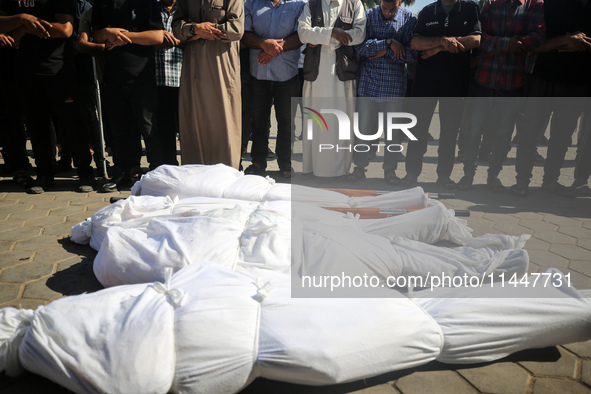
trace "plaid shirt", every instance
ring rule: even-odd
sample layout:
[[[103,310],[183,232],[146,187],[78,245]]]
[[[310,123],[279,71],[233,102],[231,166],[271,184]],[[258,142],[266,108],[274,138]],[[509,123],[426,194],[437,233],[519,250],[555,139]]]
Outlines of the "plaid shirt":
[[[157,86],[179,87],[183,54],[182,49],[175,47],[165,47],[155,51],[156,73],[156,78]],[[167,32],[172,32],[172,26],[171,26],[174,14],[175,6],[173,7],[173,11],[169,14],[168,10],[163,2],[159,1],[161,15],[164,28]]]
[[[366,10],[366,38],[364,42],[356,46],[356,51],[361,58],[359,72],[359,78],[358,95],[366,97],[382,98],[393,97],[401,97],[405,96],[407,84],[407,76],[406,63],[413,63],[416,59],[416,51],[410,49],[410,42],[413,30],[417,21],[416,16],[406,9],[400,7],[391,21],[384,18],[379,6]],[[396,59],[392,50],[388,49],[386,55],[376,59],[368,58],[387,47],[386,42],[388,38],[395,39],[403,45],[405,53],[402,59]]]
[[[532,49],[542,44],[545,38],[545,29],[543,5],[543,0],[488,0],[484,3],[481,13],[481,21],[483,34],[481,44],[482,55],[476,77],[477,83],[489,89],[505,91],[514,90],[523,86],[525,82],[525,73],[527,52],[517,53],[508,53],[509,40],[513,36],[519,36],[521,41],[528,49]]]

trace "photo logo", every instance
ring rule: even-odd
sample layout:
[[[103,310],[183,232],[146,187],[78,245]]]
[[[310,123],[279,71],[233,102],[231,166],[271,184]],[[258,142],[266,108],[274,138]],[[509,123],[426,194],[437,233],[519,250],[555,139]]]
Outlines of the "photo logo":
[[[322,114],[331,114],[337,117],[338,125],[338,141],[350,141],[354,140],[367,141],[375,141],[376,143],[370,144],[348,144],[343,145],[339,144],[319,144],[318,148],[319,152],[326,150],[334,150],[338,151],[342,150],[360,152],[368,152],[372,146],[377,147],[379,152],[381,147],[390,152],[402,152],[403,146],[397,143],[390,143],[398,133],[393,133],[396,131],[402,131],[412,142],[417,140],[410,130],[417,124],[417,117],[411,113],[399,112],[378,113],[378,128],[376,132],[372,134],[365,134],[360,132],[359,127],[359,112],[354,112],[352,124],[347,112],[335,109],[321,109],[318,111],[308,107],[303,107],[307,110],[312,112],[303,112],[309,116],[305,125],[305,138],[308,140],[314,140],[314,120],[322,132],[324,129],[329,130],[326,120]],[[380,139],[385,137],[386,143],[377,143]],[[384,119],[386,119],[386,124],[384,128]]]
[[[313,109],[308,107],[304,107],[304,109],[308,110],[313,112],[315,114],[312,114],[308,112],[304,112],[304,114],[308,115],[314,119],[320,127],[322,131],[323,126],[320,122],[320,118],[321,119],[326,129],[326,131],[328,131],[328,127],[326,121],[322,115],[317,111]]]

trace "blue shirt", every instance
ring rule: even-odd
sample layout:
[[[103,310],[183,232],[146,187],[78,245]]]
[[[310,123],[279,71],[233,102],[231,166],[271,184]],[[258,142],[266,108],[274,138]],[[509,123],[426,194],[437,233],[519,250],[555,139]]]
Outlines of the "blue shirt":
[[[305,4],[305,0],[282,0],[274,7],[270,0],[248,0],[245,4],[245,23],[244,30],[249,31],[262,38],[284,39],[297,31],[297,22]],[[267,65],[260,65],[257,59],[262,49],[250,49],[250,72],[255,79],[281,82],[289,80],[298,74],[298,61],[301,52],[297,49],[285,52],[275,58]]]
[[[361,58],[359,72],[358,95],[366,97],[384,98],[391,97],[402,97],[406,95],[407,78],[406,63],[416,62],[416,51],[410,49],[410,42],[413,30],[417,21],[416,16],[406,9],[398,8],[397,12],[391,20],[385,19],[379,6],[366,10],[366,38],[364,42],[356,46],[356,51]],[[368,59],[379,51],[388,47],[385,41],[389,38],[396,40],[403,45],[405,53],[402,59],[396,59],[392,50],[388,49],[386,55],[375,59]]]

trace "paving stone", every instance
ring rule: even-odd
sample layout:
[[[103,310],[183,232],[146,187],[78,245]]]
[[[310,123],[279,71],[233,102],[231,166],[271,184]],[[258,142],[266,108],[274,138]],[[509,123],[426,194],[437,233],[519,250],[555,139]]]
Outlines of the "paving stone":
[[[14,204],[18,202],[18,198],[12,193],[8,194],[4,193],[2,193],[2,199],[0,202],[0,206]]]
[[[29,262],[22,265],[4,270],[0,277],[0,281],[11,283],[25,283],[51,274],[54,269],[54,265],[50,263],[41,263]]]
[[[75,214],[66,216],[66,220],[67,222],[72,224],[73,225],[84,221],[88,218],[89,218],[95,213],[93,212],[86,211]]]
[[[22,241],[16,242],[14,249],[17,250],[28,250],[32,251],[44,249],[55,245],[57,241],[54,236],[49,236],[42,235],[31,238]]]
[[[510,235],[514,235],[518,236],[524,234],[533,234],[533,230],[529,228],[518,225],[520,224],[498,223],[493,224],[493,228],[498,230],[506,234]]]
[[[451,371],[431,371],[427,372],[415,372],[396,381],[394,386],[403,393],[429,393],[433,394],[438,393],[446,394],[451,393],[457,394],[466,393],[476,393],[478,392],[456,373]]]
[[[96,203],[87,205],[86,207],[88,212],[92,213],[91,214],[111,204],[107,202],[98,202]]]
[[[39,300],[17,299],[4,303],[0,304],[0,308],[4,308],[11,307],[17,309],[30,309],[35,310],[42,305],[46,305],[49,301]]]
[[[0,253],[0,269],[4,269],[31,261],[34,252],[28,251],[10,251],[8,252]]]
[[[27,285],[26,286],[23,294],[23,298],[28,298],[46,300],[51,300],[80,291],[79,278],[74,276],[62,275],[54,274],[53,276],[40,279]]]
[[[56,245],[56,246],[41,250],[36,253],[34,257],[34,261],[41,262],[60,262],[72,258],[79,258],[76,254],[66,249],[60,245]]]
[[[54,216],[42,216],[44,217],[40,217],[33,219],[28,220],[25,222],[25,226],[30,227],[43,227],[62,222],[64,221],[64,217]]]
[[[60,208],[64,206],[64,201],[48,200],[47,201],[39,202],[40,203],[35,203],[34,208],[37,209],[44,209],[48,210]]]
[[[12,214],[17,212],[26,211],[30,209],[31,209],[32,205],[30,204],[20,204],[12,203],[14,204],[0,206],[0,213],[5,214]]]
[[[65,223],[61,223],[45,227],[43,230],[43,234],[45,235],[66,236],[70,236],[71,232],[72,224],[68,222],[63,222]]]
[[[534,384],[533,389],[533,393],[538,394],[553,394],[560,393],[577,394],[581,393],[588,394],[590,389],[577,381],[569,380],[558,379],[544,378],[536,378]]]
[[[577,356],[587,358],[591,358],[591,341],[586,341],[584,342],[580,342],[564,345],[562,346],[564,347],[570,351],[576,354]]]
[[[394,394],[401,393],[390,383],[386,384],[383,384],[374,386],[360,390],[352,392],[350,393],[359,394]]]
[[[591,361],[584,360],[582,363],[581,378],[581,380],[587,384],[587,385],[591,385]]]
[[[49,214],[51,216],[65,216],[75,214],[84,211],[84,207],[78,206],[65,206],[65,207],[54,209],[51,210]]]
[[[8,241],[0,241],[0,253],[3,252],[9,251],[13,246],[14,242]]]
[[[504,362],[485,366],[479,368],[461,369],[457,371],[461,375],[479,390],[486,393],[521,393],[525,392],[530,376],[525,370],[516,364]]]
[[[518,223],[520,225],[536,231],[556,231],[558,228],[558,226],[554,224],[540,220],[538,220],[520,219]]]
[[[11,301],[17,298],[19,294],[20,289],[20,285],[10,284],[4,283],[0,283],[0,303]]]
[[[558,230],[561,233],[569,235],[575,237],[579,239],[591,239],[591,229],[579,227],[560,226]]]
[[[550,246],[550,243],[546,242],[534,237],[531,237],[526,243],[524,248],[527,250],[541,250],[545,251],[549,250]]]
[[[476,218],[472,216],[468,218],[468,226],[472,228],[476,227],[483,228],[490,228],[492,227],[494,223],[486,219],[482,218]]]
[[[591,250],[591,239],[578,239],[577,242],[577,246],[583,247],[584,248],[588,250]]]
[[[66,273],[69,275],[75,275],[82,276],[89,275],[94,277],[93,269],[93,265],[94,257],[89,258],[82,256],[77,256],[68,259],[59,263],[57,270],[62,273]]]
[[[520,364],[536,377],[566,377],[571,378],[575,377],[576,371],[576,364],[577,358],[573,355],[559,347],[558,349],[561,355],[560,359],[555,362],[520,362]]]
[[[528,254],[530,258],[530,261],[535,263],[540,266],[546,267],[567,268],[568,260],[549,251],[535,250],[528,250]]]
[[[23,204],[27,203],[30,204],[34,204],[46,201],[50,201],[54,199],[55,195],[50,194],[52,193],[45,193],[41,195],[36,195],[24,193],[21,193],[16,195],[18,199],[19,203]]]
[[[545,214],[544,216],[544,220],[551,223],[561,226],[576,227],[581,227],[582,222],[579,220],[568,217],[552,215],[550,214]]]
[[[516,217],[509,215],[497,213],[484,213],[483,218],[491,221],[494,223],[504,223],[515,224],[519,221]]]
[[[549,242],[553,244],[563,244],[574,245],[576,242],[576,238],[554,231],[534,231],[533,237],[537,238],[544,241]]]
[[[12,229],[23,227],[23,221],[19,220],[14,220],[6,219],[8,220],[4,220],[0,221],[0,230],[1,232],[5,231],[14,230]]]
[[[103,197],[103,196],[97,193],[94,193],[90,194],[85,198],[74,200],[70,202],[70,205],[75,206],[73,205],[80,206],[85,206],[96,203],[103,202],[104,202]]]
[[[566,245],[554,244],[550,246],[550,251],[571,260],[584,260],[591,261],[591,250],[586,249],[576,246]]]
[[[47,216],[48,212],[49,211],[45,210],[32,209],[30,210],[14,213],[9,215],[9,218],[13,220],[27,220],[40,217]]]
[[[72,192],[61,192],[58,194],[56,194],[55,199],[59,201],[73,201],[83,199],[88,197],[84,194],[82,193]]]
[[[568,268],[570,269],[591,277],[591,262],[589,261],[571,260],[569,263]]]
[[[22,227],[20,228],[14,229],[10,231],[0,232],[0,241],[18,241],[40,235],[40,228]]]
[[[543,220],[544,216],[542,214],[534,212],[519,212],[511,214],[511,215],[519,219],[528,220],[532,220],[539,221]]]

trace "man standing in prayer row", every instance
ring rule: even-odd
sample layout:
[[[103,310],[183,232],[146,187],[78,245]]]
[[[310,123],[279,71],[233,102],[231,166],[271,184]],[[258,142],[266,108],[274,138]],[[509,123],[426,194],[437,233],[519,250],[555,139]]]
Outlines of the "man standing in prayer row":
[[[301,42],[308,45],[305,50],[303,100],[305,107],[314,109],[315,103],[322,103],[315,98],[346,98],[353,99],[356,94],[357,71],[358,67],[355,52],[353,46],[362,43],[365,38],[365,14],[362,2],[358,0],[311,0],[305,6],[299,19],[298,32]],[[348,174],[352,155],[351,151],[320,151],[318,147],[322,144],[335,146],[339,144],[338,137],[339,126],[335,115],[326,116],[327,130],[314,133],[312,140],[305,129],[303,133],[303,174],[325,177],[336,177]],[[346,110],[350,119],[353,119],[353,102],[348,102]]]
[[[407,63],[413,63],[416,59],[416,52],[410,49],[411,38],[417,19],[410,11],[400,7],[402,0],[381,0],[380,5],[366,11],[366,34],[365,41],[356,47],[357,52],[361,58],[359,71],[358,104],[357,111],[360,117],[359,132],[366,134],[376,133],[376,125],[379,113],[398,112],[402,111],[402,98],[406,95],[407,83]],[[396,131],[392,141],[386,141],[384,151],[384,177],[386,182],[391,185],[400,184],[400,180],[396,175],[397,166],[401,153],[388,147],[391,143],[400,144],[400,131]],[[365,178],[365,169],[369,164],[369,152],[362,149],[355,151],[354,156],[355,169],[348,176],[348,181],[355,181]],[[371,142],[377,143],[378,139]]]
[[[162,164],[178,165],[177,156],[177,140],[179,112],[179,94],[180,78],[183,55],[183,51],[179,46],[180,42],[172,33],[172,22],[176,7],[176,0],[160,0],[159,4],[162,21],[164,28],[164,45],[155,51],[156,69],[156,78],[158,97],[157,121],[162,149]]]
[[[480,43],[481,30],[478,6],[473,1],[457,0],[440,0],[427,6],[420,12],[411,42],[411,48],[422,51],[417,64],[412,96],[417,98],[412,100],[411,111],[417,118],[417,126],[412,130],[418,140],[409,142],[406,160],[406,174],[401,183],[407,186],[415,185],[422,170],[423,158],[427,148],[430,124],[438,101],[439,105],[440,134],[439,141],[437,172],[439,185],[447,189],[455,188],[455,182],[450,179],[455,160],[456,142],[462,118],[464,103],[463,97],[467,97],[469,85],[471,50],[478,47]]]
[[[467,106],[467,116],[468,126],[465,130],[466,150],[464,161],[464,175],[457,185],[460,190],[470,190],[477,167],[476,162],[482,131],[489,122],[494,122],[496,134],[489,165],[487,183],[489,190],[496,192],[504,192],[504,187],[498,177],[508,153],[517,115],[520,108],[520,100],[525,82],[527,52],[542,44],[545,38],[544,8],[542,0],[488,0],[484,3],[481,13],[482,33],[481,48],[482,52],[476,78],[473,96]]]
[[[301,43],[297,33],[298,18],[305,4],[304,0],[247,0],[245,7],[245,32],[242,42],[250,48],[250,72],[253,78],[250,85],[252,101],[253,119],[252,138],[253,142],[251,151],[252,165],[245,169],[245,174],[260,174],[266,170],[268,150],[268,126],[270,119],[271,107],[274,106],[277,120],[276,154],[281,176],[291,177],[291,147],[292,143],[291,128],[294,120],[291,113],[291,98],[299,96],[298,63]]]
[[[182,164],[204,164],[208,165],[222,163],[238,169],[241,155],[241,92],[239,48],[244,26],[244,0],[206,0],[198,2],[190,0],[177,0],[177,6],[172,25],[175,37],[186,43],[184,49],[179,100],[180,109],[179,116],[181,154]]]

